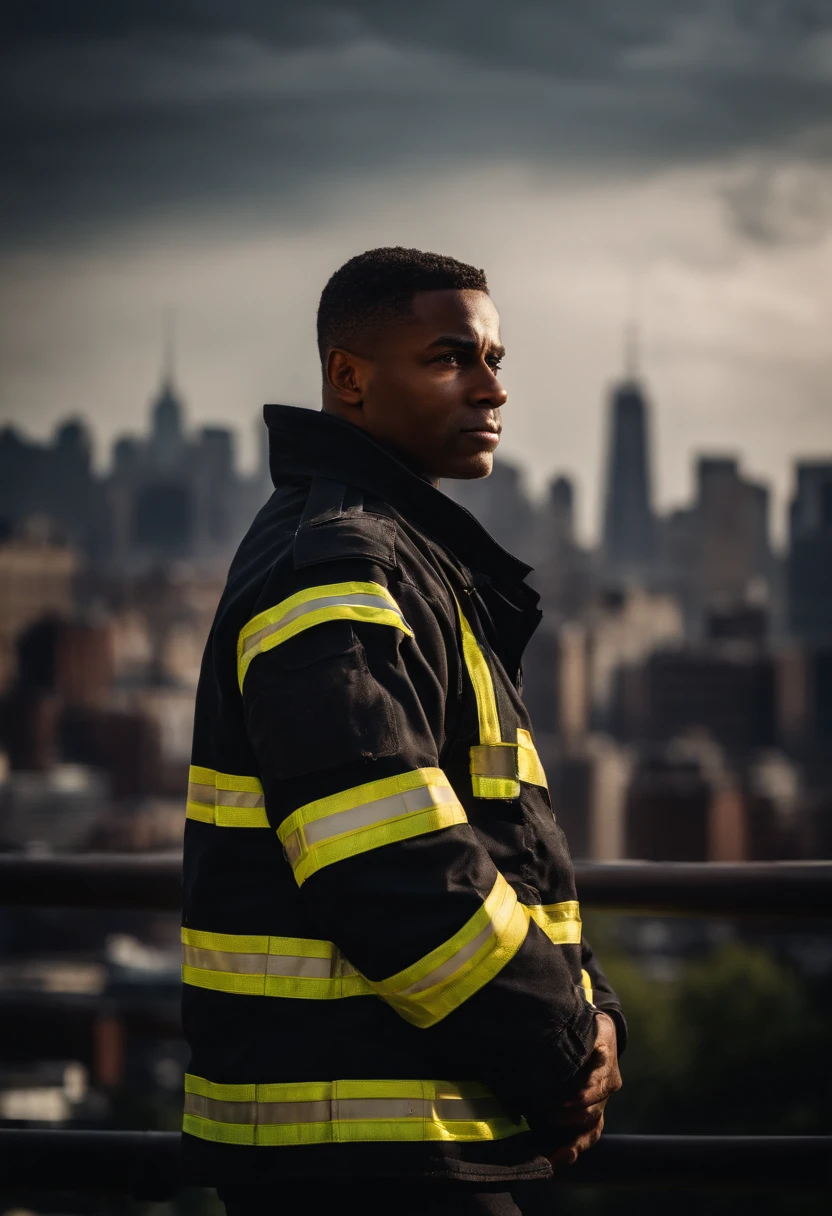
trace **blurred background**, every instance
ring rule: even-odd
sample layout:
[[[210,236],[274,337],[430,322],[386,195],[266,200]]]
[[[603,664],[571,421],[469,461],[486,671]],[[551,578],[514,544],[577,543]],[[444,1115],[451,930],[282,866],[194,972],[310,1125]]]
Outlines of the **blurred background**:
[[[829,0],[615,0],[424,3],[135,0],[43,3],[3,5],[0,215],[0,850],[22,853],[173,850],[181,846],[194,693],[201,654],[232,552],[270,488],[261,404],[273,400],[315,408],[320,396],[313,316],[324,281],[346,258],[373,246],[401,243],[448,254],[486,268],[507,345],[503,446],[490,480],[442,486],[477,515],[499,541],[533,565],[546,616],[526,655],[525,688],[558,815],[577,859],[717,862],[832,858],[832,6]],[[609,1107],[610,1132],[828,1133],[831,925],[780,919],[768,920],[586,916],[631,1021],[624,1090]],[[0,909],[0,1127],[178,1128],[184,1053],[178,1037],[179,925],[172,915]],[[63,1212],[214,1213],[210,1196],[191,1191],[167,1206],[67,1198]],[[666,1196],[564,1191],[562,1212],[652,1212]],[[820,1199],[774,1192],[752,1196],[758,1212],[820,1212]],[[675,1195],[679,1212],[735,1211],[734,1195]],[[41,1212],[37,1199],[0,1193],[0,1213]]]

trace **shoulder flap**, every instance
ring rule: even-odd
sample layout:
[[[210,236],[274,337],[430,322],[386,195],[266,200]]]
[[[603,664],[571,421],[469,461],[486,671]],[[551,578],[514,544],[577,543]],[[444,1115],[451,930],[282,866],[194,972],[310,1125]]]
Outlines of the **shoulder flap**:
[[[293,556],[295,568],[346,558],[363,557],[392,568],[396,566],[395,545],[397,526],[391,515],[385,515],[382,503],[369,512],[364,509],[363,495],[353,487],[317,476],[312,482],[304,512],[294,537]]]

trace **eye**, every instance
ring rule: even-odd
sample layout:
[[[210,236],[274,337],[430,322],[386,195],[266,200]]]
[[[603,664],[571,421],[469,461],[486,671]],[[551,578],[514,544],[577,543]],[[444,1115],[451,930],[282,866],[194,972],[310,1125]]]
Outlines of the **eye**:
[[[449,366],[458,364],[459,360],[459,355],[455,352],[447,352],[440,356],[438,361],[444,363]]]

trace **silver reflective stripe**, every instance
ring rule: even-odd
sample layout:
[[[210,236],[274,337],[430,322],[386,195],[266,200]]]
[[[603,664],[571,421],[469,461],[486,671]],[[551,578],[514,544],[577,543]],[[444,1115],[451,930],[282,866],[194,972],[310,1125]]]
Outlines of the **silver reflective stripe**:
[[[517,744],[503,744],[497,745],[481,744],[471,747],[472,775],[517,780],[518,750]]]
[[[253,808],[265,806],[264,794],[260,792],[216,789],[216,804],[231,807],[240,807]]]
[[[188,788],[188,800],[213,806],[215,803],[215,795],[216,791],[214,785],[208,785],[192,782],[190,782]]]
[[[256,1125],[271,1124],[287,1124],[360,1120],[438,1119],[444,1122],[465,1121],[483,1121],[506,1113],[497,1098],[491,1097],[471,1099],[439,1098],[434,1099],[358,1098],[289,1102],[232,1102],[186,1093],[184,1107],[185,1113],[223,1123]]]
[[[463,946],[453,956],[424,977],[407,987],[396,992],[397,997],[415,994],[436,985],[456,971],[477,952],[494,933],[494,923],[489,923],[477,936]]]
[[[308,957],[255,953],[242,953],[199,948],[187,945],[183,947],[183,965],[206,970],[221,971],[238,974],[286,976],[305,978],[327,979],[357,974],[356,970],[335,951],[330,958]]]
[[[188,788],[188,800],[211,806],[218,805],[230,807],[258,808],[266,806],[263,792],[230,790],[220,789],[212,786],[191,782]]]
[[[295,620],[319,609],[350,606],[363,606],[381,609],[396,613],[406,628],[406,623],[399,609],[385,597],[361,593],[352,593],[318,598],[304,602],[287,611],[279,620],[266,625],[245,639],[242,652],[243,657],[258,646],[266,638],[279,631]]]
[[[456,802],[456,795],[450,787],[431,785],[392,795],[366,803],[350,809],[331,814],[303,825],[304,836],[308,845],[315,845],[324,840],[350,832],[405,814],[428,809],[440,805]],[[285,848],[289,843],[288,838],[284,843]]]
[[[318,1122],[330,1122],[332,1105],[330,1101],[317,1101],[274,1103],[266,1102],[229,1102],[192,1094],[185,1094],[185,1113],[196,1115],[216,1121],[237,1124],[264,1124]]]

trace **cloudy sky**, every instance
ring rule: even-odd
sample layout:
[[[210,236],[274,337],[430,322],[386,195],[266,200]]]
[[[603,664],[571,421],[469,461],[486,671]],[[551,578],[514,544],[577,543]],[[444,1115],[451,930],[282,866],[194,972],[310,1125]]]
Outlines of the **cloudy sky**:
[[[251,452],[252,421],[265,400],[314,405],[319,395],[313,316],[321,287],[336,265],[368,246],[397,243],[433,249],[485,267],[502,317],[508,403],[502,451],[527,465],[534,487],[559,470],[577,476],[584,533],[597,528],[606,392],[621,369],[625,321],[638,317],[643,375],[653,404],[654,482],[660,506],[685,501],[695,451],[737,451],[749,472],[774,484],[778,533],[795,457],[832,454],[832,0],[453,0],[400,6],[376,0],[288,5],[277,0],[44,0],[38,2],[3,5],[0,212],[0,415],[34,435],[47,435],[60,417],[81,412],[95,424],[102,463],[113,435],[141,427],[159,374],[162,317],[171,305],[177,312],[177,376],[193,422],[234,422]]]

